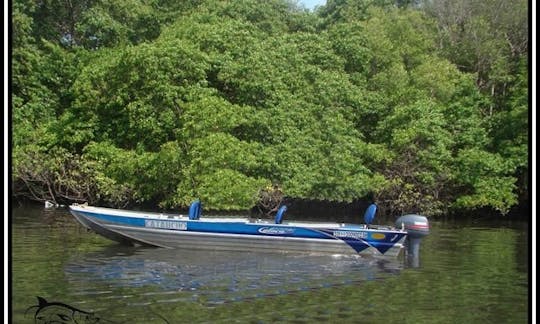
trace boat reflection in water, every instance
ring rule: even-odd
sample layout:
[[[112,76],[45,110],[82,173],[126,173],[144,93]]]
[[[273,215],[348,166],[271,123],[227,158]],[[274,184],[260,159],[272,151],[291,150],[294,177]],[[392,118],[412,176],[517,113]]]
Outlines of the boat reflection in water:
[[[285,294],[305,290],[354,284],[360,282],[381,279],[398,274],[405,266],[405,258],[391,258],[365,257],[354,255],[326,255],[252,252],[198,251],[171,249],[139,248],[113,245],[102,251],[84,255],[70,261],[65,268],[65,273],[71,283],[81,287],[79,294],[92,294],[93,289],[102,289],[104,285],[108,287],[137,288],[168,294],[171,301],[180,299],[198,301],[203,298],[205,303],[220,303],[253,298]],[[176,297],[171,294],[182,295]]]

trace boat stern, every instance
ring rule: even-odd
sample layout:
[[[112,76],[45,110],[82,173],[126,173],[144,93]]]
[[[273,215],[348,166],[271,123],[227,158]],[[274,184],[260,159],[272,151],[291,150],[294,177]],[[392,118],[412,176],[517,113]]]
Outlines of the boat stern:
[[[395,226],[404,230],[407,231],[407,239],[406,243],[407,249],[407,253],[411,258],[417,259],[419,255],[419,251],[421,242],[423,238],[430,234],[429,223],[427,217],[421,215],[413,214],[407,214],[409,215],[404,215],[398,218],[395,223]]]

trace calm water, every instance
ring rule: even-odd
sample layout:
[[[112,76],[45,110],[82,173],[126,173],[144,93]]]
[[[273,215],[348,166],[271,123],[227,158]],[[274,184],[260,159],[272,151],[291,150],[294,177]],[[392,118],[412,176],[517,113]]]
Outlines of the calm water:
[[[524,223],[485,226],[478,222],[463,224],[431,221],[432,231],[422,244],[419,267],[408,267],[403,257],[391,259],[257,253],[233,253],[131,248],[120,246],[85,230],[75,222],[67,210],[25,206],[13,210],[11,252],[12,323],[34,323],[39,296],[49,302],[60,302],[66,305],[47,305],[37,313],[43,322],[76,317],[79,323],[286,323],[378,323],[388,321],[392,323],[527,323],[529,312],[529,254],[528,227]]]

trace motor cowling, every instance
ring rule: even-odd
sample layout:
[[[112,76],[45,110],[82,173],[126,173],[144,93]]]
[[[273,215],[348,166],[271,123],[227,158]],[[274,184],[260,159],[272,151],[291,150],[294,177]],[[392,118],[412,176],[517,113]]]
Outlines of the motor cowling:
[[[405,229],[410,237],[423,238],[429,234],[429,223],[427,217],[421,215],[413,214],[407,214],[409,215],[404,215],[400,217],[396,220],[395,225],[397,228],[401,228]]]

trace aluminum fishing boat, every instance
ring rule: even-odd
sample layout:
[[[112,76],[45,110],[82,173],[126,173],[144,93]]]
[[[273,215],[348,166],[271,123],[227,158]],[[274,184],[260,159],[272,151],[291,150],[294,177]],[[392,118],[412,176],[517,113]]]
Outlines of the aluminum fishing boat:
[[[273,220],[252,219],[247,217],[219,217],[209,216],[201,217],[201,203],[197,201],[191,204],[188,215],[131,211],[75,204],[70,206],[70,211],[83,226],[111,240],[130,245],[140,245],[169,248],[241,251],[281,251],[317,253],[398,256],[403,247],[408,246],[407,252],[418,254],[420,240],[430,232],[427,217],[413,214],[399,217],[394,226],[371,225],[378,207],[374,204],[370,205],[364,215],[365,224],[329,223],[283,221],[287,206],[280,207]]]

